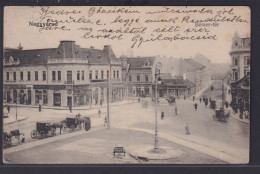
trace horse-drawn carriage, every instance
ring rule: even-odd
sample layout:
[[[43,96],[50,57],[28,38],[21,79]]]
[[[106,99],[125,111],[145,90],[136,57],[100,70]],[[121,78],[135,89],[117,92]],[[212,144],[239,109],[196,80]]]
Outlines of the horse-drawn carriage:
[[[11,133],[5,132],[4,133],[3,137],[4,147],[8,147],[12,146],[12,139],[13,137],[17,139],[19,144],[22,142],[22,144],[25,140],[24,136],[21,140],[20,137],[22,135],[24,135],[24,133],[20,133],[22,132],[18,129],[16,129],[11,131],[9,132]]]
[[[35,139],[36,138],[45,138],[45,136],[49,135],[53,136],[56,135],[56,129],[58,126],[59,125],[43,122],[37,122],[36,125],[36,130],[33,130],[31,133],[31,138]]]
[[[217,121],[226,122],[227,122],[227,118],[228,119],[230,115],[230,111],[228,110],[224,110],[224,108],[219,108],[221,109],[215,109],[215,114],[213,114],[213,119]]]
[[[75,117],[67,117],[66,120],[61,121],[61,122],[63,125],[63,131],[67,131],[69,129],[70,132],[77,130],[75,129],[80,129],[84,127],[86,124],[87,123],[89,124],[88,126],[88,130],[90,129],[90,118],[88,117],[83,117],[77,116]]]

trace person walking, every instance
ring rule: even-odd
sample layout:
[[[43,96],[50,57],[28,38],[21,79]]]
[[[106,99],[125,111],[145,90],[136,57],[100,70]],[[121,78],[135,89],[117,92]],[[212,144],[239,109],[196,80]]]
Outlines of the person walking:
[[[196,102],[194,105],[195,109],[196,112],[198,107],[197,103]]]
[[[200,97],[199,101],[200,99],[200,104],[202,100]]]
[[[195,100],[195,96],[193,96],[193,102]]]
[[[175,104],[175,115],[177,115],[177,106]]]
[[[184,100],[186,100],[186,95],[184,95]]]
[[[208,104],[208,100],[205,100],[205,106],[206,108]]]
[[[10,107],[11,106],[7,105],[8,114],[10,111]]]
[[[164,112],[162,112],[161,115],[161,120],[165,119],[164,118]]]
[[[104,122],[104,126],[106,126],[107,122],[107,117],[106,115]]]
[[[70,103],[69,108],[71,114],[72,112],[72,105]]]
[[[98,114],[100,118],[101,115],[101,111],[99,109]]]
[[[186,133],[186,135],[190,135],[189,126],[189,124],[187,122],[185,127]]]
[[[226,100],[225,103],[226,108],[228,108],[228,102]]]
[[[41,105],[39,103],[39,112],[41,112]]]

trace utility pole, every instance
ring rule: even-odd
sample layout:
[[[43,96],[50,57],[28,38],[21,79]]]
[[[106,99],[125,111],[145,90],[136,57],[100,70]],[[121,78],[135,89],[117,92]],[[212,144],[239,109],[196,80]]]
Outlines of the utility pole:
[[[110,116],[109,113],[110,115],[109,111],[110,113],[109,108],[109,88],[110,90],[109,85],[109,79],[107,79],[107,128],[110,129],[110,118],[109,118]]]

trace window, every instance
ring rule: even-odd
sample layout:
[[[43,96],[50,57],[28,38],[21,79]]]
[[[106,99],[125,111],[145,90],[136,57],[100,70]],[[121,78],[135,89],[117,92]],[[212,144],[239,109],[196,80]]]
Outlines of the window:
[[[235,66],[239,65],[238,64],[238,58],[235,58],[234,61]]]
[[[104,71],[102,69],[101,74],[101,79],[104,79]]]
[[[250,57],[249,56],[245,56],[244,59],[244,65],[250,65]]]
[[[140,79],[140,75],[137,75],[137,80],[139,83]]]
[[[52,80],[55,81],[56,79],[56,72],[54,71],[52,71]]]
[[[16,72],[13,72],[13,80],[16,81]]]
[[[80,80],[80,71],[77,71],[77,80]]]
[[[20,72],[20,80],[23,80],[23,72]]]
[[[6,78],[9,82],[9,72],[6,72]]]
[[[43,79],[45,82],[46,78],[46,71],[43,71]]]
[[[84,80],[84,71],[81,72],[82,80]]]
[[[27,73],[27,80],[30,81],[31,79],[31,75],[29,70]]]
[[[109,71],[107,71],[107,79],[109,79]]]
[[[98,79],[98,70],[96,70],[95,73],[95,79]]]
[[[132,77],[133,76],[129,75],[129,81],[132,81]]]
[[[58,71],[58,81],[62,80],[61,79],[61,71]]]
[[[119,71],[117,71],[117,78],[119,78]]]
[[[35,81],[38,81],[38,71],[35,71]]]
[[[114,80],[115,78],[116,74],[115,76],[116,72],[117,71],[113,71],[113,76]]]
[[[145,81],[148,82],[149,78],[148,80],[148,75],[145,75]]]
[[[91,81],[92,77],[92,71],[89,71],[89,78]]]

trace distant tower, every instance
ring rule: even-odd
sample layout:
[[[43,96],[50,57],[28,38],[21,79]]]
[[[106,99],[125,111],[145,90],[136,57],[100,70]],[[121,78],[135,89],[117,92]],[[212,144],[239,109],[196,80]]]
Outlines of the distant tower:
[[[17,47],[19,50],[23,50],[23,48],[21,44],[21,42],[19,42],[19,46]]]

